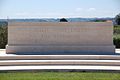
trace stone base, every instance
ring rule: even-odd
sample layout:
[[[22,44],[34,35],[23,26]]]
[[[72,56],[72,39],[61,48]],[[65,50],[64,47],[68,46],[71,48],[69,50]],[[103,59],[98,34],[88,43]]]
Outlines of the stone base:
[[[27,46],[26,45],[22,46],[17,46],[19,45],[15,46],[10,46],[12,45],[8,46],[10,45],[6,46],[6,53],[14,53],[20,55],[25,55],[23,54],[30,55],[90,55],[88,54],[93,55],[108,55],[115,54],[115,47],[113,46],[29,46],[31,45]]]

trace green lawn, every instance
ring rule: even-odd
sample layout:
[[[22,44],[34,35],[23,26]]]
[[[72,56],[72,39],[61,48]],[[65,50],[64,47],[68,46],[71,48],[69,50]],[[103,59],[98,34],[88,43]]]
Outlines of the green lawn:
[[[0,80],[120,80],[120,73],[111,73],[97,72],[6,72],[8,73],[1,72],[0,75]]]

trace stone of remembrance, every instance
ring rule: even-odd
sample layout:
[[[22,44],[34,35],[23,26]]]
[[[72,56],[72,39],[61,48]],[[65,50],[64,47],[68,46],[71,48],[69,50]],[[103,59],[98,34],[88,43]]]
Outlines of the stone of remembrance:
[[[115,52],[115,48],[113,44],[113,27],[112,22],[58,22],[54,23],[50,22],[9,22],[8,27],[8,44],[6,47],[6,53],[24,54],[28,54],[51,55],[73,55],[88,54],[92,55],[93,54],[114,54]]]

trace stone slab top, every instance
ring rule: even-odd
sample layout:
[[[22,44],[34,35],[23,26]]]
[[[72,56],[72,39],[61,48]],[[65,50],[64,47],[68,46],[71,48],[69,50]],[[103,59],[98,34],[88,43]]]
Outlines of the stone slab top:
[[[113,23],[111,22],[9,22],[8,25],[11,26],[40,26],[38,25],[45,26],[64,26],[62,25],[67,26],[72,26],[70,25],[75,26],[77,26],[82,25],[80,26],[85,25],[83,27],[86,25],[90,25],[88,26],[95,25],[99,25],[97,24],[101,25],[113,26]],[[27,23],[27,24],[26,25],[26,23]],[[102,23],[103,24],[101,24],[101,23]]]

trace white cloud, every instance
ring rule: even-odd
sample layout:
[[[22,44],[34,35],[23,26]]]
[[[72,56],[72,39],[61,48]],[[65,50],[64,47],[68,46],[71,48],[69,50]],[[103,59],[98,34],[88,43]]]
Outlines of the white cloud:
[[[82,8],[76,8],[75,11],[78,12],[82,11],[84,9]]]
[[[20,12],[22,13],[16,13],[17,16],[25,16],[29,14],[25,12]]]
[[[95,8],[89,8],[88,11],[95,11],[97,9]]]

